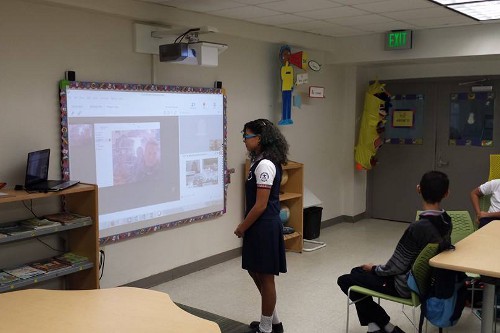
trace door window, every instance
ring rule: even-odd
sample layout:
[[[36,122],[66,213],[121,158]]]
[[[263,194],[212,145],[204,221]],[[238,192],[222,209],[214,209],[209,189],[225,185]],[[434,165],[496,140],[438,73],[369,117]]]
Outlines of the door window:
[[[450,120],[449,145],[493,147],[493,125],[494,103],[494,93],[488,92],[481,92],[479,93],[455,93],[451,94],[450,103]]]
[[[424,94],[408,94],[406,95],[397,95],[391,96],[391,102],[392,106],[390,110],[385,128],[384,142],[387,144],[423,144],[424,101]]]

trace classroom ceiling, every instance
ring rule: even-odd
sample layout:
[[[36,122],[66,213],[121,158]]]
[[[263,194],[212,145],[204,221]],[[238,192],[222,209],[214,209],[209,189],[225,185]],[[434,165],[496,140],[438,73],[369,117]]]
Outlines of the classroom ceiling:
[[[428,0],[141,0],[139,1],[154,3],[186,10],[282,28],[328,36],[339,37],[374,34],[391,30],[410,29],[415,30],[495,23],[499,21],[478,21],[448,9]]]

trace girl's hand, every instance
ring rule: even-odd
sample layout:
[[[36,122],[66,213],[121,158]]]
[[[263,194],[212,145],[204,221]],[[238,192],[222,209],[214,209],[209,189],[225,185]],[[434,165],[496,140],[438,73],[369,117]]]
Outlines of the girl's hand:
[[[239,238],[240,238],[244,235],[244,231],[241,230],[241,224],[235,229],[234,234]]]

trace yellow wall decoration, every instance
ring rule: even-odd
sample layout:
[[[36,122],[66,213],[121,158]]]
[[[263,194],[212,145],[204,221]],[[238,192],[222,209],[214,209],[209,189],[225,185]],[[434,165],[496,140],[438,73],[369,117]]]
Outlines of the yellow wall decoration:
[[[355,150],[355,155],[356,169],[361,170],[370,170],[376,163],[375,155],[378,149],[383,143],[379,133],[383,132],[389,107],[391,106],[390,102],[390,96],[384,89],[385,84],[380,84],[378,80],[369,86],[365,96],[364,108],[362,116],[358,140]]]

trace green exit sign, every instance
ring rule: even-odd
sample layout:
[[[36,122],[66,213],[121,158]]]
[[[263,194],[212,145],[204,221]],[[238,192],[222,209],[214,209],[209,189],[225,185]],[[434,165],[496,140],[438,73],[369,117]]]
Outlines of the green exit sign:
[[[385,39],[385,50],[397,50],[412,49],[412,30],[394,30],[386,32]]]

